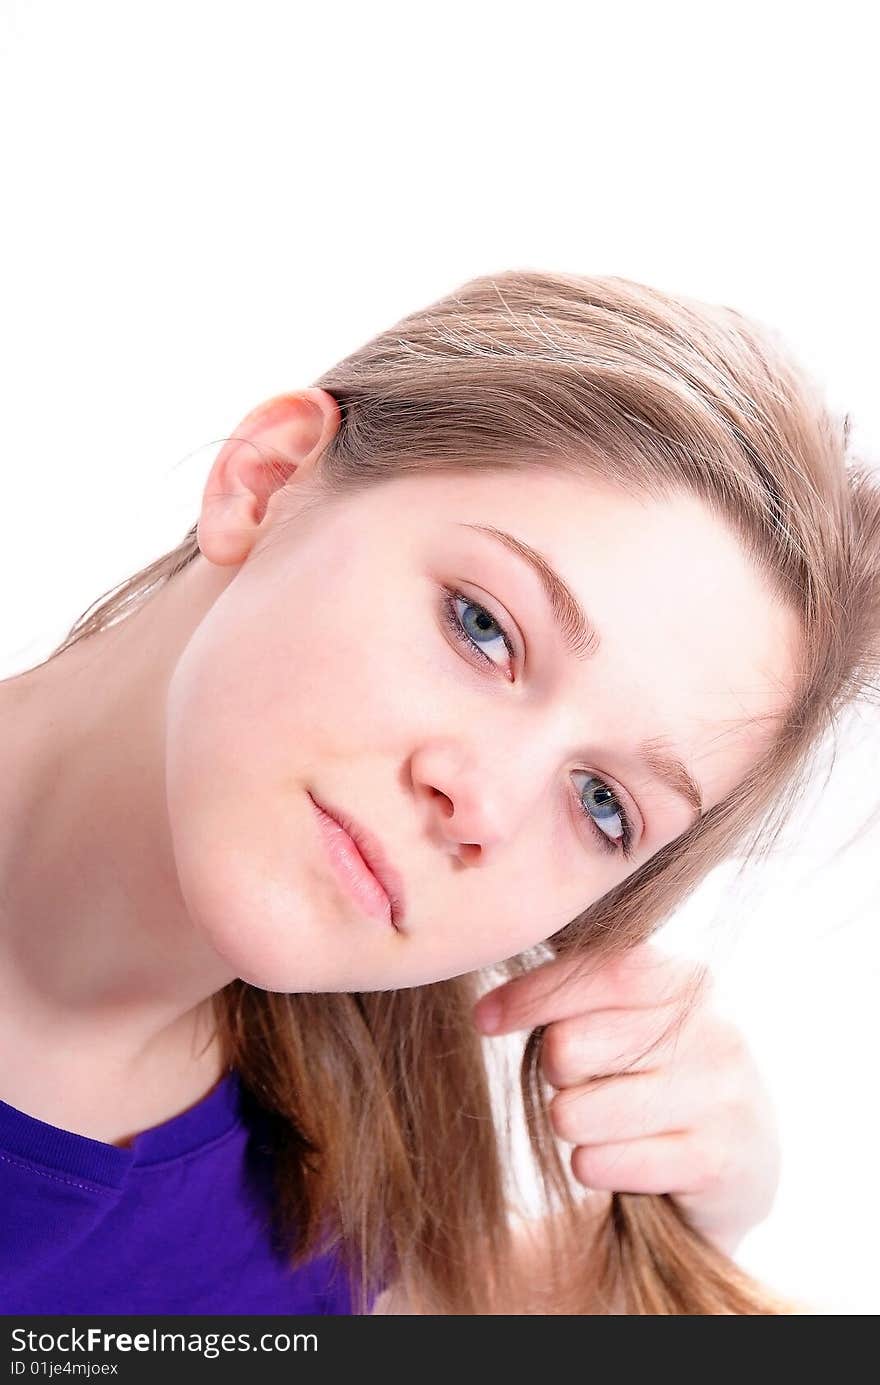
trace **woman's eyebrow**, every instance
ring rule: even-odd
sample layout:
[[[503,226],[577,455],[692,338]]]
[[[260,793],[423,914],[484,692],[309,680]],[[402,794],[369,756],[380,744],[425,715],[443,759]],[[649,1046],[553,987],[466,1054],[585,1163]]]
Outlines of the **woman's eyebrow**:
[[[522,540],[505,531],[489,525],[472,523],[459,526],[479,531],[497,539],[532,568],[539,580],[549,601],[552,614],[564,643],[572,656],[583,663],[597,652],[600,644],[599,637],[574,594],[546,558]]]
[[[547,597],[554,622],[569,653],[579,662],[585,662],[599,650],[600,637],[572,591],[545,557],[521,539],[502,529],[489,525],[459,522],[458,526],[478,531],[498,540],[529,566],[537,576]],[[689,803],[693,810],[695,820],[703,815],[703,800],[700,788],[683,762],[669,750],[667,737],[656,737],[642,743],[637,753],[654,778],[660,780]]]

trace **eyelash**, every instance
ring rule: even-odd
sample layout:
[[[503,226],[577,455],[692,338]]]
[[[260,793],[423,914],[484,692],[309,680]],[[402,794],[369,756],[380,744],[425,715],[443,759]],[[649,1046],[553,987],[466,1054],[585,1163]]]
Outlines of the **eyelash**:
[[[455,589],[443,586],[442,614],[443,620],[453,635],[471,651],[475,652],[482,661],[493,667],[497,667],[468,634],[463,627],[455,609],[456,599],[486,614],[499,631],[511,659],[516,659],[516,649],[502,624],[477,602]],[[602,848],[611,855],[622,855],[629,861],[632,856],[632,828],[624,806],[608,784],[598,776],[589,775],[610,794],[615,810],[621,821],[623,831],[617,845],[598,827],[594,819],[581,804],[581,811],[589,823]]]

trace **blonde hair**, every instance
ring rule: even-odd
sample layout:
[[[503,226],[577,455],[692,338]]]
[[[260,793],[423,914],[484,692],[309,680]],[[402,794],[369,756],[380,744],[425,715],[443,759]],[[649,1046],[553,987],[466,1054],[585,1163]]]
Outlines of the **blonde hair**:
[[[668,294],[624,278],[515,270],[475,279],[376,336],[314,381],[337,399],[342,422],[320,459],[321,496],[352,494],[403,473],[544,467],[597,476],[649,496],[688,491],[733,527],[774,597],[798,611],[803,640],[793,693],[766,752],[737,789],[541,946],[493,970],[492,981],[519,974],[547,956],[580,956],[589,968],[614,962],[663,923],[715,866],[737,851],[750,861],[771,849],[812,768],[812,754],[845,706],[870,693],[876,682],[880,596],[880,488],[875,474],[848,456],[849,419],[833,419],[813,382],[794,364],[775,333],[731,309]],[[798,1310],[755,1281],[697,1232],[669,1196],[616,1193],[600,1221],[572,1190],[552,1131],[540,1068],[542,1029],[525,1042],[520,1075],[529,1139],[548,1210],[549,1249],[542,1283],[524,1286],[519,1280],[484,1051],[470,1014],[487,976],[477,972],[431,985],[380,993],[280,994],[235,981],[213,998],[226,1055],[266,1122],[275,1164],[275,1228],[294,1266],[333,1248],[361,1293],[360,1311],[380,1286],[393,1280],[414,1311],[460,1314],[505,1313],[527,1293],[529,1313],[774,1314]],[[135,609],[199,555],[196,524],[176,548],[136,574],[79,619],[52,657]]]

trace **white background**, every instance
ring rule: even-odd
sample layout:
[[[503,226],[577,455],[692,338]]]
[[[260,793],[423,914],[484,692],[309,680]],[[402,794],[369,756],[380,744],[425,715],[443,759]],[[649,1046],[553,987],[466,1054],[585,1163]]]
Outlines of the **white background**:
[[[874,205],[878,124],[870,7],[853,3],[700,5],[446,4],[440,8],[166,0],[139,7],[87,0],[0,0],[2,171],[0,373],[3,385],[0,677],[39,662],[94,599],[175,543],[193,522],[216,445],[257,402],[310,381],[369,336],[475,275],[517,267],[618,274],[738,307],[778,326],[861,431],[864,450],[879,455],[877,325],[880,308]],[[672,948],[708,958],[775,1094],[785,1156],[774,1212],[742,1245],[739,1262],[783,1291],[809,1298],[823,1312],[875,1314],[880,1306],[877,1247],[878,850],[880,826],[832,862],[831,853],[877,805],[877,715],[848,738],[788,849],[755,882],[747,904],[733,898],[720,871],[659,937]]]

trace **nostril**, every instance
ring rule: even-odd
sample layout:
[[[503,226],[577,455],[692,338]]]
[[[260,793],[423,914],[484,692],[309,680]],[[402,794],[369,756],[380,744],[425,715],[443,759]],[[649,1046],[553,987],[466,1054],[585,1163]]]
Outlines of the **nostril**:
[[[451,816],[454,810],[453,804],[452,803],[448,796],[441,791],[433,788],[431,791],[434,798],[441,798],[445,800],[448,807],[447,816]]]

